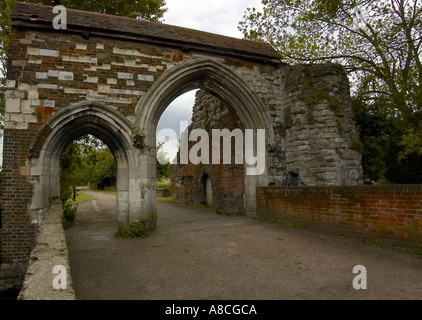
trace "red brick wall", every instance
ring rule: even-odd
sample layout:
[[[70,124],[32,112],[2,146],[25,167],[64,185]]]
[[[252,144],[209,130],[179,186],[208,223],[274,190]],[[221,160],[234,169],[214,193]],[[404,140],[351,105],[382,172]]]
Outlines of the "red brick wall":
[[[332,233],[380,240],[413,246],[422,244],[422,185],[396,185],[392,186],[364,186],[342,187],[257,187],[257,216],[279,222],[296,222],[309,227],[314,227]]]
[[[28,177],[20,176],[20,167],[25,165],[27,151],[31,140],[31,135],[20,130],[5,130],[4,137],[4,145],[3,156],[5,160],[3,163],[3,175],[2,173],[3,184],[2,201],[3,205],[2,218],[3,238],[2,245],[3,263],[22,262],[22,256],[28,256],[33,248],[36,230],[36,226],[31,224],[30,218],[27,214],[28,204],[32,194],[32,186],[29,181]]]

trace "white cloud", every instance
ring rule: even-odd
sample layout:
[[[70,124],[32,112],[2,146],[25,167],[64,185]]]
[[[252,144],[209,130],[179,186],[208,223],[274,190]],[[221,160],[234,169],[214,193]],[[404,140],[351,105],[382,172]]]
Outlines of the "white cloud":
[[[196,90],[184,94],[175,99],[169,106],[163,114],[157,127],[157,131],[164,129],[171,129],[175,131],[180,136],[180,122],[183,121],[191,123],[192,114],[192,110],[194,103]]]
[[[168,107],[161,117],[157,129],[157,143],[167,142],[164,146],[164,150],[171,159],[173,159],[178,150],[178,142],[180,138],[181,134],[181,129],[182,131],[186,128],[184,127],[181,128],[181,122],[186,122],[189,124],[191,123],[192,115],[192,111],[195,100],[195,95],[197,90],[193,90],[182,95],[175,99]],[[166,141],[159,138],[158,136],[161,130],[169,129],[174,131],[177,137]]]
[[[219,34],[238,38],[242,38],[242,34],[237,28],[238,24],[242,19],[245,11],[251,7],[262,8],[261,0],[214,0],[210,1],[200,0],[166,0],[168,11],[164,14],[165,23]]]

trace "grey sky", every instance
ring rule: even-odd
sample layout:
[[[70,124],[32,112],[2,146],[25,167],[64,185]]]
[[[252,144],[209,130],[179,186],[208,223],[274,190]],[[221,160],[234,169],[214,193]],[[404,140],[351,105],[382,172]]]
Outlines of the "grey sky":
[[[199,0],[166,0],[168,10],[164,16],[164,23],[228,36],[238,38],[242,38],[242,34],[237,28],[238,24],[242,19],[247,8],[254,7],[258,9],[262,8],[261,0],[215,0],[211,1]],[[162,116],[158,126],[158,131],[165,129],[173,129],[180,137],[180,121],[191,121],[192,111],[195,96],[194,92],[189,92],[175,100],[167,109]]]

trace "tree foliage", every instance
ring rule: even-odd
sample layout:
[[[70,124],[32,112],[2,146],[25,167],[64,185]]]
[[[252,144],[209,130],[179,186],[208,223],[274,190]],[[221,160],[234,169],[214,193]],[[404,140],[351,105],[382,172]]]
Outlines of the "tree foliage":
[[[70,198],[75,199],[77,188],[83,186],[96,186],[103,183],[107,179],[113,186],[116,181],[116,163],[113,155],[106,145],[99,140],[92,136],[84,136],[71,143],[65,150],[61,159],[61,173],[60,177],[61,191],[61,197],[63,202]]]
[[[328,61],[340,63],[359,80],[363,97],[369,100],[378,99],[381,95],[392,108],[391,112],[398,112],[407,119],[413,112],[422,110],[422,1],[396,0],[387,1],[383,0],[315,0],[309,1],[287,0],[263,0],[264,11],[260,12],[250,8],[239,26],[247,38],[257,39],[269,41],[281,54],[286,61],[291,63]]]
[[[18,0],[2,0],[0,3],[0,81],[0,130],[2,130],[4,125],[5,103],[5,97],[6,77],[5,77],[7,69],[7,54],[9,46],[10,33],[11,27],[11,23],[10,16]]]
[[[62,5],[68,8],[70,8],[101,13],[104,13],[112,15],[129,17],[158,22],[162,19],[164,14],[167,10],[165,7],[166,3],[165,0],[128,0],[124,1],[112,0],[98,0],[94,1],[76,0],[34,0],[25,2],[40,3],[46,5],[53,5],[51,6]]]
[[[168,155],[162,149],[164,143],[159,143],[157,146],[157,152],[156,150],[157,155],[156,160],[156,175],[157,181],[164,179],[169,179],[170,177],[170,161]]]
[[[247,10],[239,27],[246,38],[268,42],[278,50],[287,63],[311,63],[330,62],[343,64],[351,80],[354,103],[365,149],[364,154],[364,167],[369,180],[382,180],[386,178],[393,182],[414,182],[416,177],[422,179],[420,172],[422,161],[422,2],[418,0],[315,0],[308,1],[289,0],[263,0],[264,9],[260,12],[254,8]],[[407,181],[404,177],[413,177]]]

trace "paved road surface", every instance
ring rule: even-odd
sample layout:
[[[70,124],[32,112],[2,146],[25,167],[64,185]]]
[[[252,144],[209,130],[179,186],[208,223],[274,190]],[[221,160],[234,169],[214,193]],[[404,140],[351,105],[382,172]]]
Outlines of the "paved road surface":
[[[115,212],[115,196],[107,194],[88,192],[96,197],[97,208],[90,202],[80,205],[75,225],[66,232],[74,287],[78,299],[83,300],[134,300],[224,300],[350,299],[422,299],[422,257],[411,253],[377,248],[316,232],[295,230],[261,222],[245,217],[231,217],[219,215],[207,209],[201,209],[172,204],[158,204],[158,229],[149,238],[138,240],[115,239],[113,235],[116,230]],[[358,264],[367,268],[367,290],[354,290],[353,285],[353,269]]]

